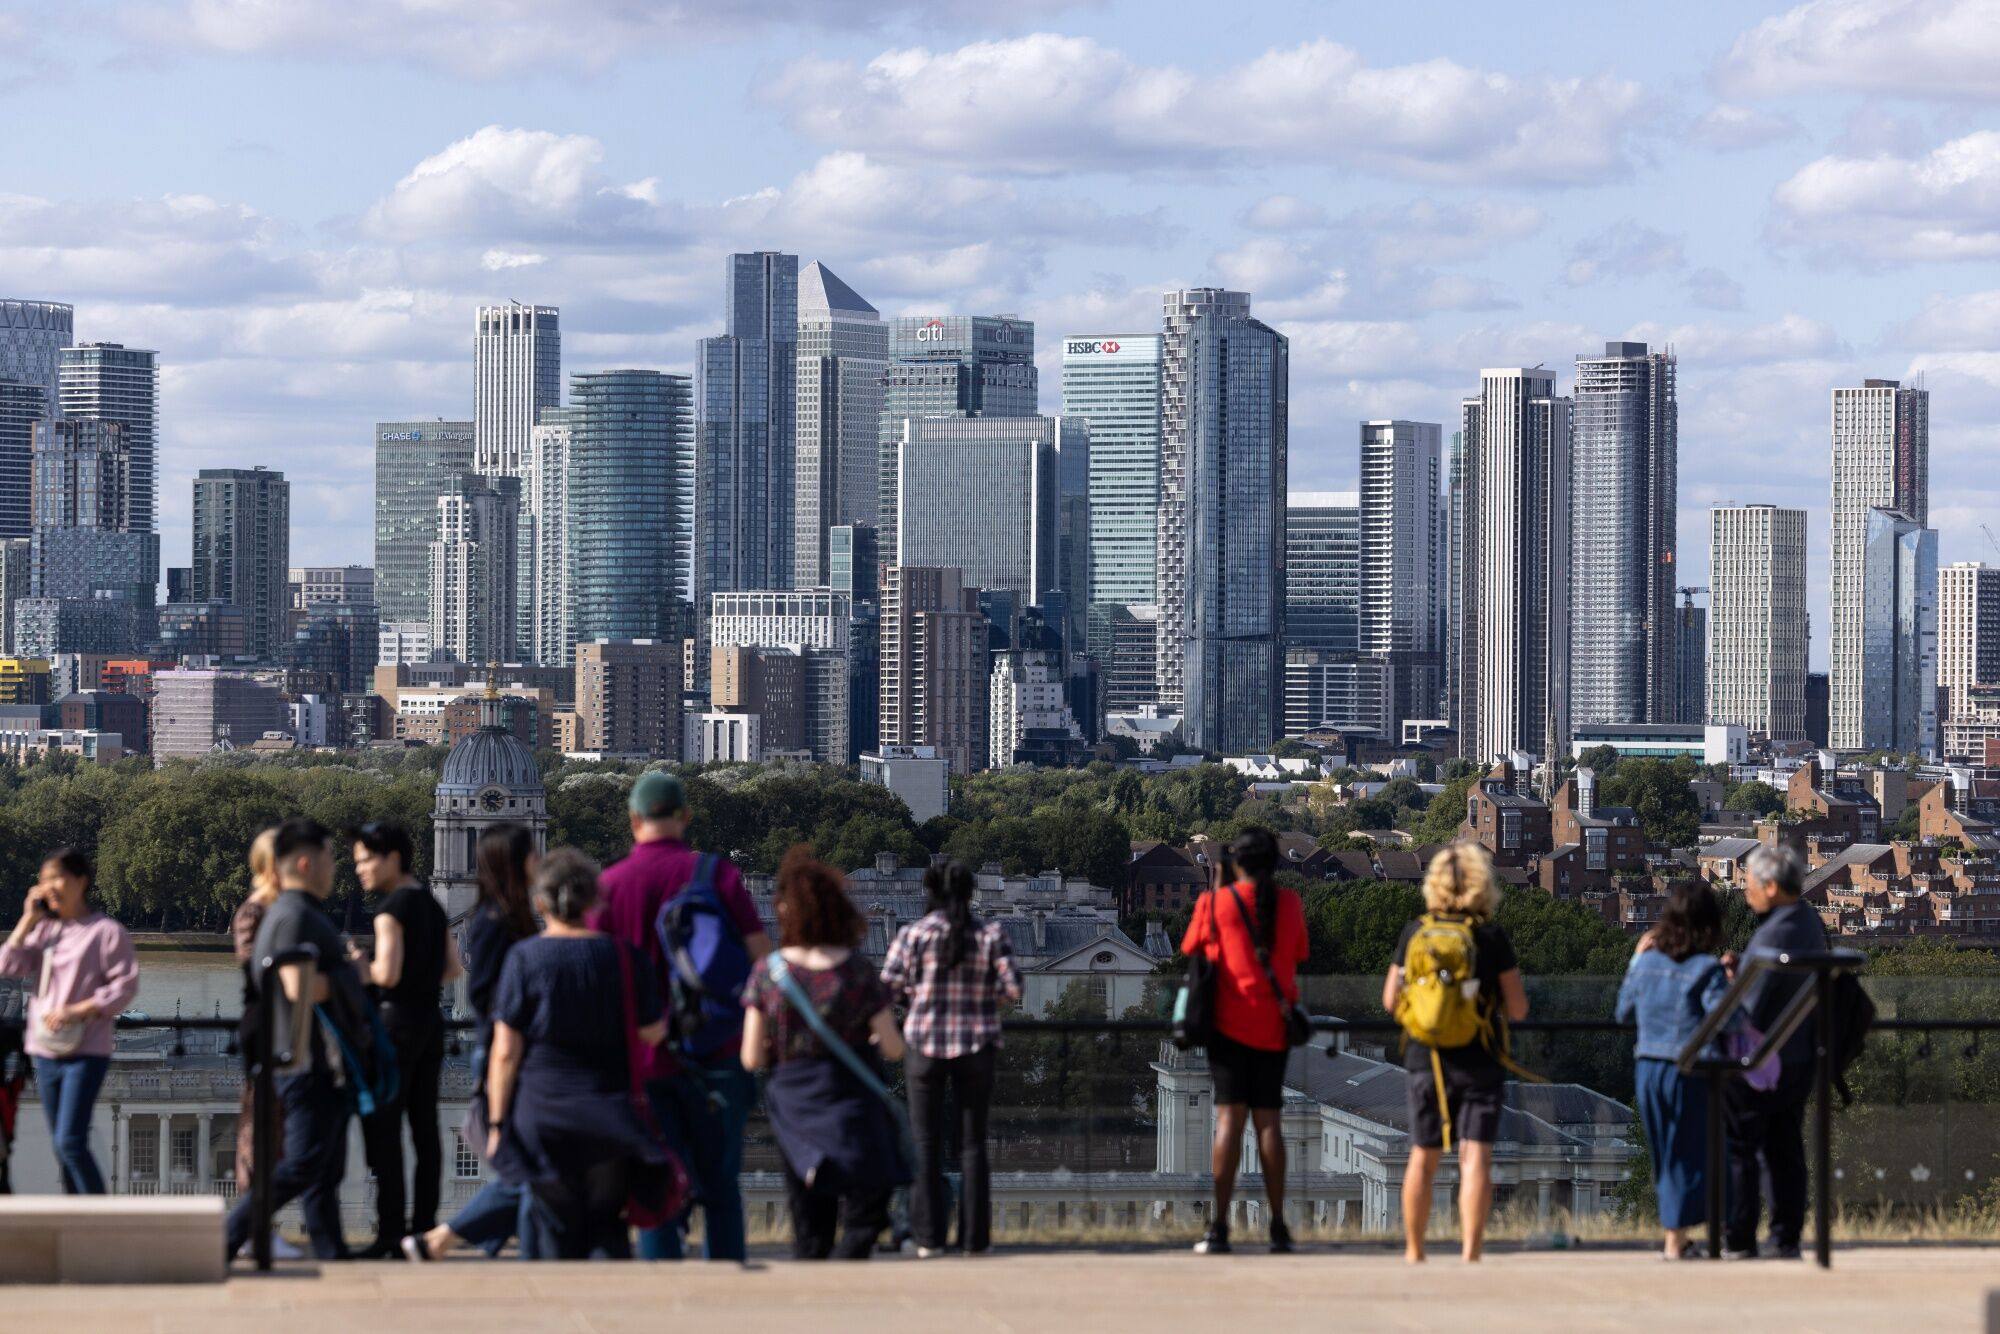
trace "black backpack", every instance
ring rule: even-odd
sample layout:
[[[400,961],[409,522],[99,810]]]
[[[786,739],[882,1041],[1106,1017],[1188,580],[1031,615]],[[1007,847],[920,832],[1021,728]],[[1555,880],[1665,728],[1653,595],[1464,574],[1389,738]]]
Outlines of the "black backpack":
[[[1832,987],[1832,1081],[1840,1096],[1843,1109],[1851,1105],[1853,1098],[1846,1079],[1847,1071],[1860,1056],[1877,1015],[1876,1007],[1855,974],[1844,972],[1835,977]]]

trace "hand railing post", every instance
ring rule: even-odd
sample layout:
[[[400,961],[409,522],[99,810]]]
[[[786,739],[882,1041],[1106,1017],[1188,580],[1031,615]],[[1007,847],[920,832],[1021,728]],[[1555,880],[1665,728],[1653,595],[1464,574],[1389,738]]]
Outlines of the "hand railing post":
[[[1712,1260],[1721,1260],[1724,1248],[1724,1216],[1727,1205],[1726,1177],[1727,1149],[1727,1127],[1724,1100],[1729,1073],[1719,1069],[1710,1073],[1707,1106],[1707,1222],[1709,1255]]]
[[[1832,1131],[1833,989],[1836,973],[1830,968],[1821,968],[1812,981],[1817,993],[1815,1072],[1816,1088],[1817,1181],[1815,1194],[1816,1262],[1821,1269],[1829,1268],[1831,1260],[1832,1170],[1831,1136]]]
[[[269,984],[271,960],[264,960],[266,984],[258,987],[258,1030],[253,1039],[252,1144],[250,1185],[252,1193],[252,1241],[255,1269],[267,1273],[273,1266],[272,1237],[273,1194],[272,1161],[274,1154],[276,1103],[274,1060],[276,1017],[275,986]]]

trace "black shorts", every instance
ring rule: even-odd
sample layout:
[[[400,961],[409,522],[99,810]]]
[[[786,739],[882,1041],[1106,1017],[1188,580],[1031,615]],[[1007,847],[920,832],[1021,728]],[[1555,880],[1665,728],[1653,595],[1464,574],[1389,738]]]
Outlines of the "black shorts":
[[[1246,1105],[1253,1109],[1279,1109],[1282,1104],[1282,1089],[1289,1053],[1285,1050],[1270,1051],[1251,1047],[1217,1033],[1210,1039],[1206,1049],[1214,1086],[1214,1098],[1217,1105]]]
[[[1468,1073],[1448,1062],[1442,1065],[1446,1097],[1450,1111],[1454,1144],[1465,1141],[1491,1143],[1497,1138],[1504,1104],[1504,1081],[1484,1072]],[[1407,1097],[1412,1145],[1423,1148],[1441,1148],[1443,1144],[1443,1124],[1439,1109],[1437,1080],[1427,1058],[1423,1070],[1407,1070]]]

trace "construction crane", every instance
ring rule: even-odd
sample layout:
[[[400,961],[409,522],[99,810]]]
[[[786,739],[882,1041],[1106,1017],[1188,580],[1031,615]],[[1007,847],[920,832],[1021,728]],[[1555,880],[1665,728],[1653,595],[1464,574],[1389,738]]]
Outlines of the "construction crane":
[[[1992,529],[1984,523],[1980,523],[1980,528],[1990,545],[1994,547],[1996,553],[2000,553],[2000,538],[1996,538]]]
[[[1683,586],[1676,588],[1676,592],[1684,597],[1683,607],[1693,606],[1692,600],[1695,594],[1706,594],[1710,590],[1705,586]]]

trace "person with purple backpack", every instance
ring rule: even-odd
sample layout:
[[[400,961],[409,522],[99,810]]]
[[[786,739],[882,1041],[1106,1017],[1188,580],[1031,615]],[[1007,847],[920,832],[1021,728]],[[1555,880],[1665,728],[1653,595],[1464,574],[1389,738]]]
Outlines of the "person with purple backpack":
[[[773,948],[736,865],[716,854],[696,852],[685,839],[692,816],[681,779],[663,770],[649,770],[638,777],[627,800],[634,845],[627,857],[601,872],[601,900],[591,922],[595,928],[635,946],[652,962],[668,1000],[669,1040],[652,1050],[642,1078],[661,1130],[687,1167],[703,1217],[703,1258],[742,1262],[747,1256],[744,1215],[739,1185],[744,1127],[756,1095],[755,1081],[741,1065],[742,991],[753,964]],[[638,1257],[645,1259],[682,1259],[685,1218],[639,1231]]]

